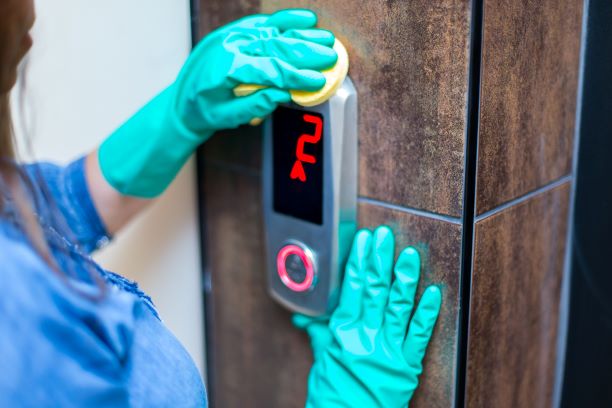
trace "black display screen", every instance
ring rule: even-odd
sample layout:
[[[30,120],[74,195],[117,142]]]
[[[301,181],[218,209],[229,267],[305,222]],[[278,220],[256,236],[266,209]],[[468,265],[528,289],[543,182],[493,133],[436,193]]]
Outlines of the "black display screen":
[[[321,225],[323,221],[323,165],[324,123],[323,116],[318,113],[283,107],[278,107],[273,114],[272,134],[273,154],[273,201],[274,211],[313,223]]]

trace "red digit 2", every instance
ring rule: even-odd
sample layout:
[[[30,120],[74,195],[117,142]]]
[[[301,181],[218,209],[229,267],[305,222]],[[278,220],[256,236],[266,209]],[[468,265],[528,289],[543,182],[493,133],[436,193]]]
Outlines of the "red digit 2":
[[[298,139],[296,150],[296,161],[291,171],[290,178],[293,179],[297,179],[303,182],[306,182],[306,176],[302,162],[312,164],[316,164],[316,157],[305,153],[304,150],[304,146],[306,143],[315,144],[319,142],[321,138],[322,128],[322,119],[314,115],[304,114],[303,119],[304,121],[315,125],[315,131],[313,135],[306,134],[302,134]]]

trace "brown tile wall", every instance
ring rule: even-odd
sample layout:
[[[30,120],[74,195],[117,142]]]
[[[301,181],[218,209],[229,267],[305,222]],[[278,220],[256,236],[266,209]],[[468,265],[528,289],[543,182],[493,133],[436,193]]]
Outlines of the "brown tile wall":
[[[209,348],[212,352],[211,358],[213,403],[219,407],[237,407],[247,400],[255,406],[278,407],[303,407],[311,355],[306,336],[291,326],[289,313],[270,299],[265,290],[264,255],[260,200],[260,181],[258,175],[249,171],[232,170],[216,165],[206,165],[205,170],[206,210],[208,214],[206,232],[208,263],[212,284],[209,302],[209,315],[212,319]],[[455,396],[458,295],[461,228],[459,224],[414,215],[405,212],[362,203],[359,208],[361,226],[374,227],[381,224],[390,225],[397,233],[397,251],[408,245],[416,246],[423,258],[422,278],[418,297],[426,285],[441,282],[444,298],[442,311],[425,363],[421,384],[410,406],[421,407],[450,407]]]
[[[477,172],[476,214],[482,216],[475,224],[466,385],[466,407],[530,407],[551,406],[554,382],[561,282],[563,274],[571,178],[583,1],[567,0],[485,0],[484,14]],[[498,212],[500,206],[518,199],[516,203]],[[555,188],[557,182],[567,180]]]
[[[470,19],[469,0],[430,1],[286,0],[208,0],[201,2],[200,35],[245,14],[294,6],[311,7],[319,13],[321,26],[332,29],[348,47],[352,65],[350,73],[360,94],[360,196],[360,223],[369,228],[384,222],[397,231],[398,247],[416,245],[423,257],[423,284],[436,282],[443,287],[443,309],[426,361],[422,382],[411,407],[453,407],[457,364],[462,201]],[[204,183],[208,269],[213,286],[209,297],[210,375],[215,407],[253,406],[303,407],[307,374],[311,359],[306,337],[291,327],[288,314],[265,294],[262,223],[260,201],[261,128],[245,127],[216,135],[199,154],[206,163]],[[511,200],[538,189],[570,173],[581,2],[568,0],[520,1],[486,0],[477,189],[477,214],[483,214]],[[549,404],[552,387],[560,281],[565,239],[569,188],[567,184],[537,194],[476,223],[468,357],[467,406],[528,406]],[[452,218],[424,215],[412,209],[447,215]],[[232,248],[242,248],[238,257]]]
[[[260,0],[201,0],[199,4],[199,36],[202,37],[211,31],[234,20],[250,14],[255,14],[260,12]]]
[[[362,203],[359,207],[359,217],[361,226],[371,228],[384,224],[390,226],[396,233],[396,252],[398,253],[408,245],[413,246],[419,251],[422,261],[421,278],[417,298],[421,295],[423,289],[432,283],[440,285],[443,295],[443,302],[440,316],[424,362],[424,370],[420,380],[420,385],[411,402],[410,407],[453,407],[455,391],[458,331],[459,287],[460,254],[461,250],[461,225],[416,215],[403,211]]]
[[[292,1],[277,2],[264,0],[261,5],[264,12],[293,6],[314,8],[320,17],[320,26],[333,30],[349,49],[352,66],[350,74],[359,91],[360,117],[360,194],[373,199],[459,217],[462,211],[463,165],[468,58],[469,4],[468,0],[453,0],[439,6],[430,2]],[[239,406],[240,401],[252,401],[253,406],[282,407],[303,406],[310,352],[303,335],[290,327],[287,313],[271,301],[264,291],[263,247],[258,175],[261,164],[261,132],[259,128],[244,127],[216,135],[203,149],[201,157],[206,163],[205,195],[208,266],[212,282],[209,349],[212,354],[212,389],[215,406]],[[443,311],[425,365],[425,374],[412,406],[451,407],[455,396],[459,280],[461,241],[461,226],[457,219],[454,223],[363,203],[360,207],[360,221],[368,227],[387,222],[398,234],[398,245],[416,245],[424,259],[424,283],[440,283],[444,291]],[[257,10],[255,1],[213,1],[201,2],[201,35],[231,20]],[[228,252],[230,247],[245,247],[239,258]],[[298,358],[291,359],[277,351],[285,349]],[[232,287],[235,280],[243,281],[237,288]]]
[[[264,12],[290,7],[309,7],[318,12],[321,27],[332,29],[347,47],[351,60],[350,74],[359,92],[360,120],[360,194],[375,199],[457,217],[461,215],[463,181],[465,119],[467,90],[469,19],[469,0],[450,0],[440,4],[426,0],[402,2],[346,0],[328,0],[323,2],[311,0],[263,0],[261,7]],[[257,2],[215,1],[201,3],[201,34],[246,13],[255,11]],[[247,149],[239,150],[237,145],[259,143],[260,139],[234,131],[229,138],[215,138],[214,158],[226,160],[236,160],[256,167],[260,162]],[[395,183],[397,176],[410,182]]]
[[[484,14],[484,36],[482,54],[479,149],[478,156],[477,213],[481,214],[569,174],[571,170],[581,31],[582,1],[572,0],[486,0]]]
[[[477,222],[475,227],[474,254],[468,354],[466,407],[550,407],[552,404],[561,282],[563,273],[569,202],[570,181]]]

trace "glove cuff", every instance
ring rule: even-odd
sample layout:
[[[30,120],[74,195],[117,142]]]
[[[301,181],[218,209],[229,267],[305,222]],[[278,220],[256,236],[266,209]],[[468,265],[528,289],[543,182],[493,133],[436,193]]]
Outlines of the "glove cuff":
[[[153,99],[107,138],[100,147],[98,154],[102,174],[110,185],[122,194],[143,198],[153,198],[159,196],[173,180],[190,156],[198,146],[211,136],[213,132],[194,133],[184,126],[175,115],[175,86],[170,86]]]

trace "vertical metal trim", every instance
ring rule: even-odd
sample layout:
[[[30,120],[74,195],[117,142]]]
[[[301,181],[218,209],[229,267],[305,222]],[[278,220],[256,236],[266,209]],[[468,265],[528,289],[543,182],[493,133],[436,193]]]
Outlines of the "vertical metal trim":
[[[584,72],[587,44],[587,32],[590,0],[584,0],[583,5],[582,26],[580,52],[579,69],[574,136],[574,145],[572,161],[572,183],[570,192],[568,216],[567,220],[568,224],[564,264],[559,311],[558,331],[557,337],[555,377],[553,392],[553,407],[560,407],[561,405],[565,367],[570,308],[570,296],[572,256],[575,202],[577,178],[582,110]]]
[[[483,36],[484,0],[472,0],[471,9],[470,52],[470,64],[468,80],[468,89],[465,154],[462,229],[462,239],[460,285],[460,300],[459,327],[455,397],[455,406],[460,408],[465,406],[467,369],[468,337],[474,238],[474,227],[476,207],[476,195],[478,144],[480,109],[481,73]]]

